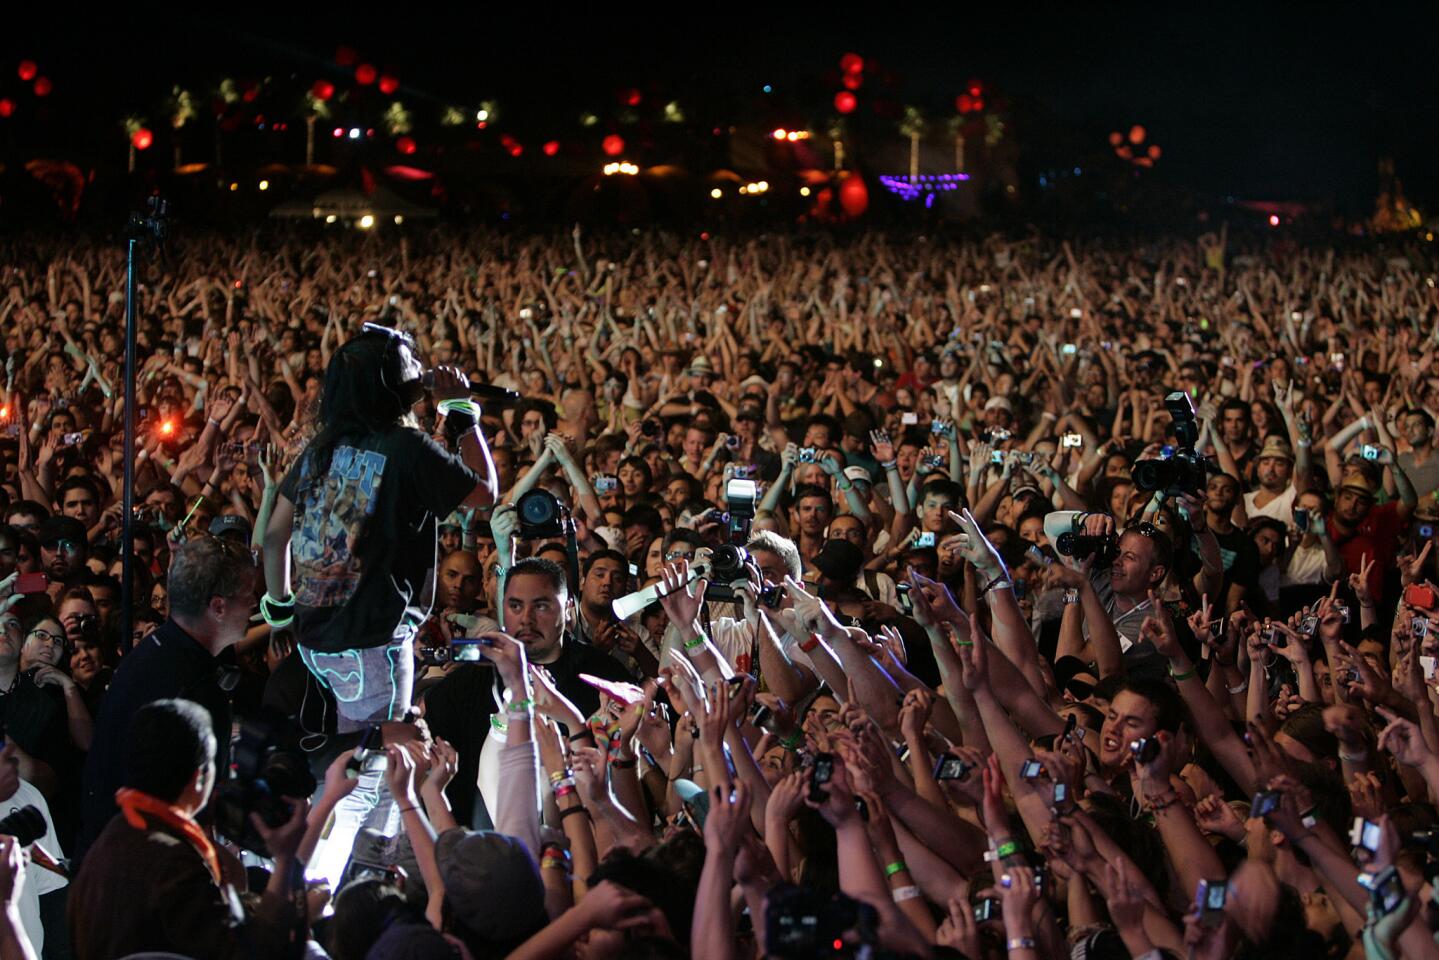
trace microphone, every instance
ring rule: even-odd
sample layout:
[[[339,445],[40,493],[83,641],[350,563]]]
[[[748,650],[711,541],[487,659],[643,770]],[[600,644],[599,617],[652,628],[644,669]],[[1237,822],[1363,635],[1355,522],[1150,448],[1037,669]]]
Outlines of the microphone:
[[[675,591],[665,591],[662,580],[633,593],[612,600],[612,609],[618,620],[626,620],[659,599]],[[675,590],[681,589],[698,579],[709,576],[709,565],[703,562],[690,565],[687,580]]]
[[[476,382],[473,378],[469,378],[467,387],[471,394],[483,403],[490,404],[501,404],[518,402],[521,398],[519,393],[509,389],[489,384]],[[427,391],[433,390],[435,379],[434,370],[427,370],[421,376],[421,385]]]

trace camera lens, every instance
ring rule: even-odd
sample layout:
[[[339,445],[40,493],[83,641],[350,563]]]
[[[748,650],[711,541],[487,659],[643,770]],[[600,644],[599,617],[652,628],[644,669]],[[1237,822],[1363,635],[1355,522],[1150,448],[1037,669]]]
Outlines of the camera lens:
[[[541,491],[534,491],[523,496],[519,501],[518,508],[522,522],[529,525],[542,526],[553,522],[557,515],[557,501],[550,495]]]

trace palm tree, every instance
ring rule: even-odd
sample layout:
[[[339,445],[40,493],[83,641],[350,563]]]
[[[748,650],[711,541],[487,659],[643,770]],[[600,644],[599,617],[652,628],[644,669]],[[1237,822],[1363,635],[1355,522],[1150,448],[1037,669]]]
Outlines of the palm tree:
[[[182,154],[182,146],[179,131],[191,120],[198,116],[193,94],[177,85],[173,89],[168,103],[171,125],[175,133],[173,146],[174,158],[174,166],[177,170],[181,166]]]
[[[314,165],[315,137],[315,129],[318,119],[330,116],[330,109],[326,101],[316,96],[314,92],[306,91],[305,98],[306,144],[305,157],[305,165],[309,167]]]
[[[917,182],[919,165],[919,144],[925,130],[925,120],[919,108],[914,106],[905,106],[899,126],[899,132],[910,139],[910,182]]]
[[[967,119],[962,115],[957,114],[950,118],[947,124],[947,128],[955,143],[955,173],[963,173],[965,165],[965,152],[966,142],[963,132]]]

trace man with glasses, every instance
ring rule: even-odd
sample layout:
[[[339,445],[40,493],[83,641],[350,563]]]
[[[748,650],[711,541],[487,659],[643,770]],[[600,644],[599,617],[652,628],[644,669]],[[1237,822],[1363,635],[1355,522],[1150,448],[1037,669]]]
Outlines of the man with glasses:
[[[17,531],[8,525],[0,525],[0,579],[7,577],[17,569],[19,546],[19,536]]]
[[[115,813],[114,793],[123,783],[123,735],[135,713],[146,703],[165,698],[180,697],[197,702],[209,712],[215,731],[230,731],[232,719],[231,695],[239,678],[230,648],[243,639],[256,606],[257,566],[248,547],[215,537],[202,536],[176,546],[168,578],[170,617],[122,659],[101,705],[93,743],[85,766],[80,847],[87,848]],[[228,770],[229,736],[219,737],[218,769]]]
[[[58,596],[64,587],[78,582],[79,578],[85,573],[89,552],[86,528],[82,522],[72,517],[55,515],[48,518],[40,524],[37,536],[40,545],[42,570],[50,577],[52,595]]]
[[[14,744],[21,777],[36,786],[49,797],[58,798],[59,780],[55,763],[69,752],[64,711],[36,683],[33,675],[26,675],[22,667],[22,649],[29,648],[33,657],[42,647],[55,646],[63,654],[65,643],[63,628],[53,617],[35,618],[25,625],[14,609],[6,609],[0,616],[0,719],[8,742]]]

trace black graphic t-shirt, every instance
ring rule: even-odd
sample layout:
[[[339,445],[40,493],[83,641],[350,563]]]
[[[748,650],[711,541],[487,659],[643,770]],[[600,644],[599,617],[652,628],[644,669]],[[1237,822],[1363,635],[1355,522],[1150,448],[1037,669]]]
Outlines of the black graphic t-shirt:
[[[381,646],[417,627],[429,613],[419,607],[436,557],[436,517],[444,517],[461,504],[482,478],[419,430],[400,426],[384,432],[342,439],[334,448],[325,478],[313,484],[308,474],[308,456],[301,456],[282,482],[281,491],[296,507],[291,546],[293,589],[296,597],[295,632],[301,645],[325,653]]]

